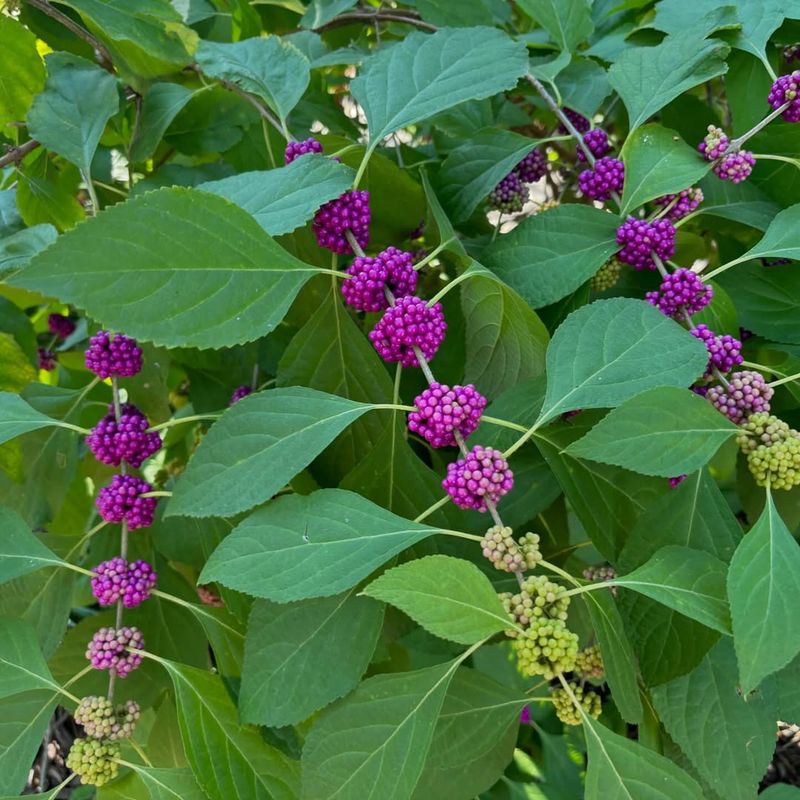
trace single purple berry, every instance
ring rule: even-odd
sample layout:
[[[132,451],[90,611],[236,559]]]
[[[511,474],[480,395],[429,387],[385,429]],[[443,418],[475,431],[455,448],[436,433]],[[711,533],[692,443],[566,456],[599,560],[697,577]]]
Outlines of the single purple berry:
[[[37,357],[39,370],[52,371],[55,369],[57,362],[57,357],[55,353],[40,346],[37,350]]]
[[[231,406],[248,395],[252,394],[253,390],[250,386],[246,385],[242,385],[237,387],[232,394],[229,402],[229,406]]]
[[[141,651],[144,647],[144,640],[141,632],[137,627],[125,627],[117,629],[109,627],[99,629],[94,635],[87,648],[86,656],[94,669],[114,669],[118,677],[124,678],[141,664],[142,656],[136,653],[128,652],[128,648]]]
[[[117,422],[113,406],[109,407],[109,413],[100,420],[86,438],[86,443],[93,454],[100,462],[116,466],[125,461],[135,468],[139,468],[142,463],[160,449],[162,444],[160,436],[157,432],[148,432],[149,423],[146,417],[134,404],[121,405],[119,422]]]
[[[500,498],[513,488],[513,474],[501,452],[495,449],[475,446],[466,457],[448,465],[447,475],[441,484],[458,507],[486,512],[488,502],[496,505]]]
[[[617,255],[620,260],[633,266],[636,270],[649,269],[656,269],[656,264],[652,256],[657,255],[663,262],[670,258],[674,255],[676,230],[670,221],[666,219],[659,219],[651,221],[630,217],[617,229],[616,242],[623,247]]]
[[[598,159],[603,157],[609,151],[610,147],[607,133],[601,128],[596,128],[589,131],[583,135],[583,140],[591,153]],[[584,163],[587,159],[582,147],[577,147],[577,160]]]
[[[347,191],[339,197],[325,204],[317,211],[312,225],[318,245],[339,254],[351,254],[352,250],[344,233],[349,229],[362,249],[367,246],[369,239],[369,227],[371,216],[368,191]]]
[[[531,716],[530,707],[525,705],[520,713],[520,724],[527,725],[531,724]]]
[[[396,298],[413,294],[416,289],[418,276],[413,267],[413,258],[412,253],[389,247],[374,257],[357,257],[346,271],[352,277],[342,282],[341,291],[346,303],[362,311],[377,312],[387,308],[389,304],[386,289]]]
[[[441,304],[437,303],[430,308],[422,298],[414,296],[407,296],[398,299],[394,305],[388,309],[369,334],[370,339],[380,356],[387,362],[398,362],[404,367],[420,366],[414,348],[418,348],[426,360],[431,360],[444,340],[446,327]]]
[[[742,342],[752,338],[756,335],[753,332],[743,327],[739,327],[739,338]]]
[[[487,399],[479,393],[473,385],[451,387],[435,382],[414,399],[416,410],[408,414],[408,426],[411,431],[423,437],[435,448],[453,446],[457,443],[453,432],[458,431],[465,440],[477,428],[482,414],[487,404]]]
[[[310,138],[303,141],[288,141],[285,150],[285,165],[289,164],[299,157],[308,153],[317,153],[321,154],[323,150],[322,144],[314,138]]]
[[[771,267],[787,265],[792,263],[792,259],[780,258],[761,258],[760,260],[763,267]]]
[[[768,384],[760,373],[749,371],[734,372],[730,377],[728,387],[721,385],[714,385],[708,389],[707,398],[716,408],[733,422],[737,424],[743,424],[749,416],[754,413],[770,411],[770,402],[775,390]]]
[[[706,385],[695,385],[690,387],[691,391],[699,396],[706,397],[708,392],[709,387]]]
[[[528,196],[528,191],[517,173],[512,171],[496,185],[487,198],[487,205],[491,208],[506,213],[516,213],[522,210],[524,203]]]
[[[547,173],[547,159],[545,155],[537,149],[533,149],[518,163],[514,170],[517,174],[523,183],[534,183],[541,179]]]
[[[670,488],[674,489],[683,482],[686,478],[688,474],[684,474],[674,477],[670,477],[668,480]]]
[[[612,192],[621,192],[624,184],[624,165],[622,161],[611,157],[605,157],[597,160],[593,169],[584,170],[579,176],[579,186],[582,193],[591,199],[602,201],[610,199]]]
[[[790,74],[781,76],[773,83],[768,96],[768,102],[773,109],[778,109],[786,103],[791,103],[781,115],[786,122],[800,122],[800,70],[796,70]]]
[[[696,273],[686,268],[679,268],[664,278],[658,290],[647,293],[646,300],[667,316],[673,317],[680,316],[684,313],[693,314],[699,312],[710,303],[713,296],[713,288],[708,284],[704,283]]]
[[[152,491],[152,485],[136,477],[128,475],[115,475],[110,483],[99,491],[95,504],[101,516],[106,522],[117,523],[126,521],[130,530],[151,526],[157,500],[153,497],[141,497],[141,495]]]
[[[751,174],[752,169],[756,162],[754,155],[748,151],[741,151],[726,155],[713,168],[714,173],[722,180],[730,180],[732,183],[737,184],[745,180]]]
[[[102,330],[90,338],[89,345],[85,353],[85,363],[87,368],[103,379],[114,376],[121,377],[131,377],[137,374],[142,368],[142,352],[135,340],[121,334],[111,335],[108,331]]]
[[[666,217],[672,221],[676,221],[686,216],[695,210],[704,199],[702,190],[698,187],[692,187],[684,190],[677,194],[667,194],[654,200],[655,204],[663,207],[667,207],[674,202],[666,213]]]
[[[704,139],[698,146],[699,152],[709,161],[713,161],[722,156],[730,143],[729,138],[721,128],[710,124],[707,129],[708,133]]]
[[[138,560],[128,564],[125,583],[122,596],[123,603],[126,608],[136,607],[149,598],[151,590],[155,587],[157,576],[151,565],[143,560]]]
[[[589,119],[577,112],[568,108],[563,108],[562,110],[564,114],[569,120],[578,132],[582,134],[588,132],[591,126],[591,123]],[[560,124],[558,129],[561,134],[568,134],[569,132],[563,124]]]
[[[94,570],[95,575],[91,579],[92,593],[100,605],[107,606],[114,605],[121,597],[125,587],[128,565],[126,560],[120,557],[116,557],[110,560],[100,563]]]
[[[709,361],[705,377],[711,376],[714,366],[722,373],[727,373],[735,366],[742,363],[743,359],[741,352],[741,342],[730,335],[717,335],[704,324],[699,324],[688,332],[705,343],[709,356]]]
[[[67,316],[57,313],[53,313],[48,316],[48,331],[61,339],[65,339],[74,332],[76,325],[74,321]]]

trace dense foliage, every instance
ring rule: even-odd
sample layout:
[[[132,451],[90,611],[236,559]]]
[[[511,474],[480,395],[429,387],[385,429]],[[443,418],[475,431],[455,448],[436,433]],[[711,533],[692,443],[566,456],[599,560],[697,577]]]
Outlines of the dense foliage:
[[[506,800],[519,799],[746,800],[780,778],[770,767],[778,723],[800,722],[800,547],[800,128],[800,2],[796,0],[479,0],[357,4],[356,0],[13,0],[0,17],[0,545],[0,796],[38,789],[46,797],[218,800]],[[774,800],[800,796],[786,785],[765,791]]]

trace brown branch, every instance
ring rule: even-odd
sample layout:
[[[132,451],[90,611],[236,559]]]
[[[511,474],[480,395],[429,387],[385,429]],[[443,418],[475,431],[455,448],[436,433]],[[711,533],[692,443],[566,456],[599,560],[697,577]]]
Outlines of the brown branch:
[[[55,8],[46,0],[23,0],[30,6],[40,11],[58,22],[92,47],[96,54],[99,64],[108,71],[113,73],[114,70],[112,56],[104,44],[62,12]]]
[[[419,15],[411,12],[374,11],[364,10],[344,13],[338,16],[329,22],[313,30],[314,32],[321,33],[334,28],[357,22],[364,21],[371,23],[377,23],[383,21],[409,24],[421,29],[433,32],[437,30],[436,26],[422,20]]]
[[[26,155],[41,145],[37,140],[32,139],[16,147],[11,147],[0,159],[0,169],[12,163],[17,163],[23,159]]]

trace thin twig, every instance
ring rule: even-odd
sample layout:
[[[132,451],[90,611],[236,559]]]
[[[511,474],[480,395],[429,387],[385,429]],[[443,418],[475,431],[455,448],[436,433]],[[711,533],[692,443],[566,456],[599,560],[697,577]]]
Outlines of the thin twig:
[[[37,140],[32,139],[16,147],[11,147],[0,159],[0,168],[3,168],[13,163],[18,163],[29,153],[41,145]]]
[[[353,23],[364,21],[370,23],[377,23],[382,21],[403,23],[412,25],[421,29],[433,32],[437,30],[436,26],[423,20],[415,13],[404,13],[392,11],[371,11],[366,10],[343,13],[325,24],[312,30],[317,33],[321,33],[331,29]]]

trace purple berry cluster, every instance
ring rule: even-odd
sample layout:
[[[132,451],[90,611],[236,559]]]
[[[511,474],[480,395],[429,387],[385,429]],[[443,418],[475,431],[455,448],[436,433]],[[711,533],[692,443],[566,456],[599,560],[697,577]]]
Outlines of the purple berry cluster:
[[[704,198],[702,190],[698,187],[692,187],[675,194],[668,194],[655,199],[654,204],[664,207],[669,207],[665,217],[675,222],[696,210]]]
[[[121,334],[112,335],[108,331],[102,330],[90,338],[89,345],[85,353],[85,363],[87,368],[101,378],[106,379],[112,377],[133,377],[142,369],[142,352],[135,340]]]
[[[735,366],[742,363],[743,359],[741,352],[741,342],[730,335],[717,335],[704,324],[699,324],[688,332],[705,343],[709,356],[709,362],[705,377],[710,376],[714,367],[723,373],[727,373]]]
[[[408,415],[408,426],[410,430],[424,438],[432,447],[437,448],[453,446],[457,443],[454,435],[456,431],[465,439],[477,428],[488,400],[471,385],[451,387],[435,382],[414,399],[415,410]]]
[[[596,128],[589,131],[583,135],[583,140],[589,150],[595,158],[602,158],[610,150],[610,146],[607,133],[601,128]],[[576,155],[579,162],[585,162],[587,159],[582,147],[578,147]]]
[[[342,282],[341,291],[346,303],[359,310],[370,312],[385,310],[389,305],[387,290],[396,298],[412,295],[416,291],[418,275],[413,266],[413,258],[412,253],[389,247],[374,257],[357,257],[346,271],[350,278]]]
[[[109,408],[109,413],[98,422],[87,437],[86,442],[93,455],[103,463],[117,466],[124,461],[136,468],[161,448],[161,438],[157,432],[148,432],[149,423],[145,415],[134,404],[124,404],[120,410],[120,418],[117,422],[113,406]]]
[[[673,489],[677,488],[686,478],[688,474],[682,474],[668,479],[669,487]]]
[[[596,161],[593,169],[588,169],[581,172],[579,176],[579,186],[582,193],[592,199],[600,201],[610,200],[612,192],[621,192],[624,184],[624,165],[622,161],[611,157],[603,157]]]
[[[792,263],[792,259],[782,258],[762,258],[760,260],[763,267],[770,267],[781,266],[786,265]]]
[[[588,132],[591,126],[591,123],[589,119],[577,112],[568,108],[562,109],[564,114],[569,120],[577,131],[582,134]],[[568,134],[569,132],[563,124],[560,124],[558,129],[561,134]]]
[[[404,367],[418,367],[419,362],[414,348],[418,348],[426,360],[432,359],[443,341],[447,327],[440,302],[430,307],[421,297],[407,296],[398,299],[395,304],[387,310],[369,334],[370,339],[380,356],[387,362],[398,362]]]
[[[509,492],[513,486],[513,474],[501,452],[495,449],[476,446],[462,459],[448,465],[447,475],[441,484],[458,507],[485,512],[487,508],[487,503],[496,504],[500,498]]]
[[[154,570],[147,562],[140,560],[128,563],[123,557],[116,557],[98,565],[91,580],[92,593],[101,606],[115,605],[120,600],[126,608],[136,607],[149,598],[151,590],[155,587],[157,576]]]
[[[629,217],[617,230],[616,241],[622,248],[618,254],[620,260],[633,266],[636,270],[649,269],[656,269],[656,264],[653,258],[654,252],[663,262],[674,255],[676,231],[670,220],[664,219],[658,219],[651,221]]]
[[[528,193],[522,181],[516,172],[512,171],[503,178],[494,188],[487,198],[487,205],[491,208],[509,214],[521,211]]]
[[[523,183],[534,183],[541,179],[547,173],[547,160],[545,155],[537,149],[533,149],[518,163],[513,172],[515,172]]]
[[[46,371],[52,371],[55,369],[57,362],[57,358],[55,353],[43,347],[38,347],[37,352],[37,360],[39,369]]]
[[[249,395],[252,394],[253,390],[250,386],[246,385],[241,385],[236,388],[232,394],[229,402],[229,406],[233,405],[240,400]]]
[[[156,506],[156,498],[140,496],[152,491],[152,486],[142,479],[129,475],[118,474],[113,477],[111,483],[101,489],[96,499],[96,506],[102,518],[107,522],[114,523],[127,522],[130,530],[151,526]]]
[[[310,153],[316,153],[321,154],[323,150],[322,144],[314,138],[309,138],[302,141],[291,141],[287,143],[285,150],[285,164],[288,165],[301,156]]]
[[[699,312],[709,304],[713,296],[713,288],[708,284],[704,283],[697,274],[687,268],[679,268],[664,278],[658,290],[647,293],[646,300],[667,316],[678,317],[685,313],[691,314]]]
[[[142,656],[136,653],[128,652],[128,648],[141,651],[144,647],[144,640],[141,632],[138,628],[125,626],[118,629],[107,627],[99,629],[94,635],[87,648],[86,656],[94,669],[113,669],[119,678],[124,678],[141,664]]]
[[[706,397],[716,408],[733,422],[737,424],[743,424],[752,413],[770,412],[770,402],[775,390],[768,384],[760,373],[749,371],[734,372],[730,377],[728,387],[721,385],[716,385],[709,387]]]
[[[52,334],[60,339],[65,339],[73,333],[76,327],[75,323],[70,317],[55,313],[51,313],[48,317],[48,329]]]
[[[371,219],[368,191],[353,190],[346,192],[339,197],[323,205],[316,213],[312,225],[318,245],[339,254],[351,254],[352,250],[344,232],[350,230],[361,248],[365,248],[369,240],[369,226]]]
[[[701,143],[698,145],[698,149],[707,161],[713,161],[719,158],[724,154],[730,143],[728,136],[721,128],[710,124],[707,129],[708,133]]]
[[[713,171],[721,180],[730,180],[732,183],[737,184],[747,179],[751,173],[756,161],[755,157],[751,152],[742,150],[725,156],[714,166]]]
[[[781,115],[786,122],[800,122],[800,70],[796,70],[789,74],[781,76],[773,83],[768,96],[768,102],[773,109],[777,109],[787,103],[791,103]]]

